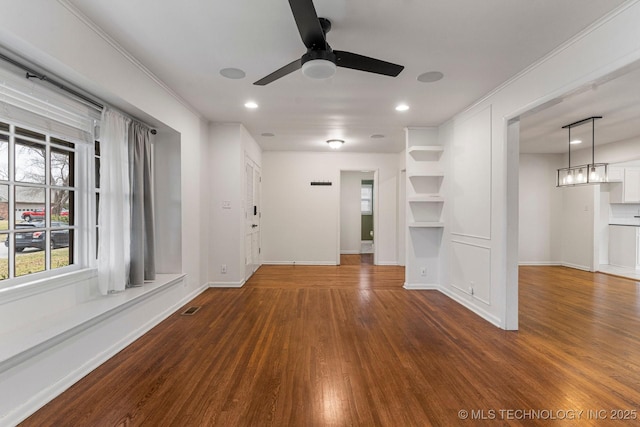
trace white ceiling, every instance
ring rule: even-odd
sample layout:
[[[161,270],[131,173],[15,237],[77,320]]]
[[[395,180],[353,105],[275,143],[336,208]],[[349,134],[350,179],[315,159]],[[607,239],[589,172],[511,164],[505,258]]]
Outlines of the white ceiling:
[[[158,0],[67,0],[131,54],[183,99],[210,120],[218,122],[242,122],[264,150],[328,150],[325,140],[336,137],[346,139],[342,151],[369,152],[400,152],[404,147],[403,127],[439,125],[621,4],[625,0],[405,0],[401,2],[384,0],[315,0],[318,16],[331,19],[333,26],[327,38],[332,47],[405,65],[404,72],[394,78],[340,68],[335,76],[327,81],[312,81],[296,72],[266,86],[256,86],[252,83],[301,56],[305,51],[287,0],[184,0],[180,1]],[[231,80],[220,76],[219,70],[228,67],[240,68],[247,73],[243,80]],[[420,83],[416,79],[422,72],[443,71],[444,79],[434,83]],[[410,110],[402,113],[393,110],[400,101],[410,105]],[[257,110],[247,110],[243,105],[250,99],[261,105]],[[371,139],[372,134],[384,134],[385,138]],[[267,132],[276,134],[269,138],[260,135]]]
[[[575,93],[550,102],[550,106],[538,112],[521,118],[520,151],[524,153],[566,153],[568,149],[569,136],[567,128],[562,130],[562,126],[593,116],[601,116],[604,118],[595,120],[595,138],[592,137],[592,125],[588,123],[571,129],[571,140],[578,139],[583,143],[571,147],[571,151],[590,147],[593,139],[596,146],[640,137],[640,63],[634,65],[579,90]]]

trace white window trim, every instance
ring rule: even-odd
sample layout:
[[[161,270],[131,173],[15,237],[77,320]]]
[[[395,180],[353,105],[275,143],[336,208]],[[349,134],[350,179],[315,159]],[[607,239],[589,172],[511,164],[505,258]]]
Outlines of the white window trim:
[[[47,157],[51,146],[48,140],[51,136],[67,140],[75,144],[74,148],[69,150],[75,153],[74,167],[75,181],[75,187],[59,187],[50,185],[48,170],[49,166],[47,161],[46,183],[34,185],[45,190],[45,201],[50,200],[50,189],[67,189],[75,191],[74,225],[68,228],[75,230],[73,253],[74,264],[50,270],[50,259],[46,260],[46,270],[0,281],[0,304],[6,303],[4,295],[11,295],[14,289],[20,296],[24,291],[25,287],[32,288],[31,296],[75,282],[69,274],[93,269],[97,266],[95,256],[90,256],[96,252],[95,231],[95,179],[94,148],[92,144],[64,136],[55,135],[39,129],[34,129],[29,126],[1,116],[0,120],[13,126],[33,130],[47,135]],[[10,170],[15,159],[15,140],[9,143],[9,164]],[[15,214],[15,197],[9,197],[9,223]],[[31,185],[30,183],[17,182],[13,178],[1,185],[13,184],[14,186]],[[8,264],[13,265],[15,261],[8,253]],[[53,287],[42,286],[50,280]],[[47,243],[51,234],[47,233]],[[19,136],[26,140],[30,138]],[[47,223],[50,227],[50,217]]]

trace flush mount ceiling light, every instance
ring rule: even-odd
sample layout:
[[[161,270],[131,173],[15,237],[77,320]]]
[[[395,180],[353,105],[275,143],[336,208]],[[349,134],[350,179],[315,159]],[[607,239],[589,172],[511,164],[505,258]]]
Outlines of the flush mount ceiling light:
[[[569,139],[568,168],[563,168],[557,170],[557,187],[562,187],[589,184],[596,184],[608,182],[607,172],[608,164],[604,163],[595,163],[595,120],[603,118],[601,116],[593,116],[561,127],[568,130]],[[584,165],[575,166],[571,166],[571,145],[576,144],[571,138],[571,129],[590,122],[592,125],[592,163]]]
[[[344,144],[344,140],[338,139],[331,139],[326,141],[331,149],[338,149]]]
[[[262,133],[261,136],[266,137],[274,137],[275,135],[274,133],[268,132],[264,132],[266,133]]]
[[[406,104],[400,104],[395,107],[396,112],[397,111],[399,111],[401,112],[409,110],[410,107]]]
[[[221,69],[219,73],[224,77],[231,79],[240,79],[245,78],[246,74],[243,70],[236,68],[223,68],[225,69]]]
[[[258,108],[258,104],[257,103],[253,101],[249,101],[244,104],[245,107],[249,109],[256,109]]]
[[[385,135],[381,134],[374,134],[370,136],[370,138],[375,139],[380,139],[385,138]]]
[[[575,145],[583,143],[582,142],[582,140],[576,139],[570,142],[571,145]]]

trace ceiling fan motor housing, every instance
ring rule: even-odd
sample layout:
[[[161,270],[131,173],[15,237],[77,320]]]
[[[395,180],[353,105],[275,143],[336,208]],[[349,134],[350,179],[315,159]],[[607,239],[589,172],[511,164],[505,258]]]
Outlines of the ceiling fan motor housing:
[[[315,60],[324,60],[329,61],[335,64],[336,62],[336,56],[331,49],[327,50],[310,50],[305,54],[301,58],[302,65],[310,61]]]

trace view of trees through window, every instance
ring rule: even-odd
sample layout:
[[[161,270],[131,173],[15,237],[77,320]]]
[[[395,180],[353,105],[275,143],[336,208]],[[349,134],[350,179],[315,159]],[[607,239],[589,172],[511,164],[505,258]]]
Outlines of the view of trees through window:
[[[75,170],[75,143],[0,121],[0,280],[12,278],[67,266],[73,264],[74,222]]]

